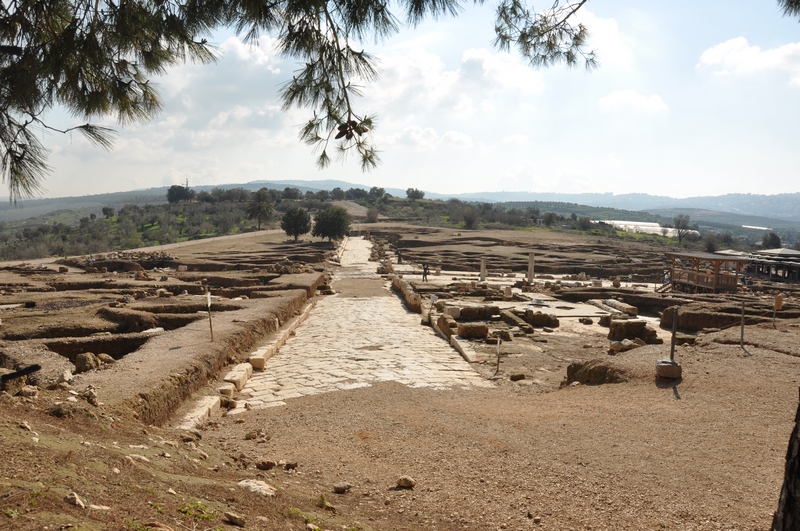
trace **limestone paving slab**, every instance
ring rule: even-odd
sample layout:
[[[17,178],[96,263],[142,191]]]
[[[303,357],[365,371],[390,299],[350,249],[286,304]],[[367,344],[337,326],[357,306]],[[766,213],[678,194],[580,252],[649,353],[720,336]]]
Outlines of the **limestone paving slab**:
[[[289,399],[315,394],[366,387],[377,381],[395,381],[414,388],[427,387],[438,389],[478,387],[493,387],[492,383],[481,378],[457,352],[431,329],[419,325],[420,315],[409,312],[396,297],[344,297],[336,295],[319,299],[314,310],[274,356],[266,360],[264,370],[254,373],[241,390],[239,404],[231,413],[239,413],[247,407],[255,409],[283,404]],[[340,278],[379,278],[376,273],[377,263],[369,262],[370,244],[367,240],[351,238],[346,242],[341,259],[341,269],[333,275],[333,289]]]

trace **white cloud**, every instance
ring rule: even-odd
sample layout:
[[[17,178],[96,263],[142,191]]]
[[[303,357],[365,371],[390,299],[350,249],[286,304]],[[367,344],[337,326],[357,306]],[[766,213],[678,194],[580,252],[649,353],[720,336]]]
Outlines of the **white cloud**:
[[[514,135],[509,135],[502,138],[502,142],[506,144],[517,145],[526,145],[529,141],[529,136],[522,134],[512,134]]]
[[[449,131],[444,134],[440,141],[440,145],[450,148],[460,150],[472,148],[473,144],[471,137],[462,133],[454,131]]]
[[[800,43],[790,43],[773,49],[763,50],[758,46],[749,44],[746,38],[740,36],[721,43],[704,51],[701,55],[697,68],[710,67],[716,75],[749,74],[768,71],[781,71],[788,72],[792,77],[792,84],[800,84]]]
[[[516,57],[506,53],[492,52],[484,48],[479,49],[467,49],[462,56],[461,78],[469,78],[470,73],[479,74],[481,84],[485,87],[491,89],[507,89],[529,94],[541,93],[544,89],[543,74],[524,65]]]
[[[281,69],[276,66],[280,61],[279,55],[277,49],[277,40],[267,36],[262,36],[255,42],[247,44],[243,43],[238,37],[231,37],[226,40],[220,45],[220,49],[227,55],[232,54],[240,61],[253,64],[259,66],[265,66],[272,74],[279,74]]]
[[[599,100],[599,107],[603,110],[607,111],[620,110],[632,110],[643,113],[650,114],[656,114],[668,111],[668,107],[659,95],[653,94],[649,96],[645,96],[631,89],[613,91]]]
[[[424,128],[417,126],[407,126],[400,133],[387,138],[386,142],[390,144],[398,144],[410,147],[415,151],[422,152],[431,152],[436,151],[442,148],[460,150],[471,148],[473,146],[473,142],[470,136],[460,132],[454,131],[449,131],[440,136],[433,128],[428,127]]]
[[[586,26],[589,30],[588,49],[595,51],[598,60],[602,68],[614,67],[626,70],[631,70],[633,63],[633,52],[620,32],[616,19],[612,18],[601,18],[584,9],[578,12],[578,21]]]

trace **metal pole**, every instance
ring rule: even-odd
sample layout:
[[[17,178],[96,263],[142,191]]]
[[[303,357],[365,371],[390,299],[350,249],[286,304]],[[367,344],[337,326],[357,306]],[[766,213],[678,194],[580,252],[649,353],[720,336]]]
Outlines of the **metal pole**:
[[[207,302],[209,322],[211,341],[212,342],[214,341],[213,330],[212,320],[211,313],[211,298],[210,289],[209,291],[207,287]]]
[[[744,348],[743,341],[744,337],[745,315],[745,303],[746,302],[742,301],[741,322],[740,342],[740,346],[743,350]]]
[[[678,312],[679,308],[677,306],[673,312],[672,334],[671,341],[670,360],[674,363],[674,355],[676,336],[678,317]]]

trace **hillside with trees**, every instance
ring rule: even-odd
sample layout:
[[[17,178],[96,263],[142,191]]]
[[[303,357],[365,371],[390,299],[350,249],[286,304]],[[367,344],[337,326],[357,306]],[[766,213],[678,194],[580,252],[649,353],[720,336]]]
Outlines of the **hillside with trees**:
[[[7,260],[90,254],[149,246],[154,246],[270,228],[281,228],[289,239],[296,240],[303,236],[332,240],[340,238],[349,232],[351,215],[336,205],[359,207],[363,223],[378,223],[383,220],[402,221],[420,225],[472,229],[519,230],[567,230],[602,237],[645,239],[710,251],[725,248],[744,250],[796,244],[800,235],[794,230],[746,228],[732,224],[697,221],[694,211],[668,210],[662,215],[560,202],[513,202],[505,203],[469,202],[458,199],[426,199],[424,192],[414,188],[407,189],[404,197],[391,194],[381,187],[343,189],[337,186],[329,190],[303,191],[296,187],[248,189],[242,187],[193,189],[177,185],[165,189],[159,204],[94,206],[74,212],[66,210],[27,220],[0,222],[0,259]],[[606,219],[656,223],[663,227],[676,229],[677,239],[673,240],[664,235],[624,232],[608,224]],[[720,220],[734,221],[726,216]]]

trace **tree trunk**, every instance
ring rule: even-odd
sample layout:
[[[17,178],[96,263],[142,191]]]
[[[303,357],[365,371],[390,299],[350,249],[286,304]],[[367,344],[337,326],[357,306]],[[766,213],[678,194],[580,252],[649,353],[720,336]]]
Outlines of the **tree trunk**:
[[[771,530],[776,531],[793,531],[800,528],[800,402],[795,419],[795,425],[790,438],[786,456],[786,460],[784,481],[779,500],[778,508],[774,515]]]

